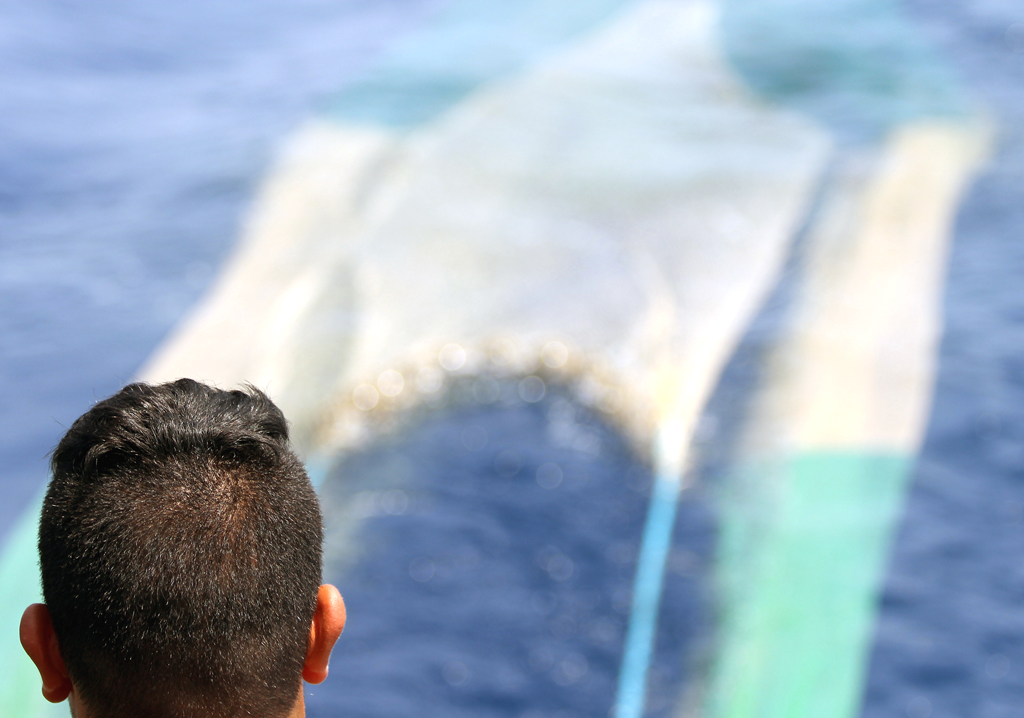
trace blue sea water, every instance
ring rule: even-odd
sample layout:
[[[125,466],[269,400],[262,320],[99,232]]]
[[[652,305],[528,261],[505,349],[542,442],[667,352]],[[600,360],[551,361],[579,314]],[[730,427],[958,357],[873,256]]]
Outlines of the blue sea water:
[[[501,716],[568,711],[581,715],[605,715],[613,701],[635,564],[636,538],[642,527],[646,483],[615,434],[583,418],[600,447],[586,452],[552,444],[550,437],[551,414],[574,410],[562,397],[541,404],[495,407],[455,406],[429,418],[393,442],[384,442],[337,467],[323,489],[326,516],[338,515],[331,507],[367,504],[358,557],[351,568],[329,564],[328,575],[344,587],[351,625],[330,666],[338,677],[310,690],[309,715],[388,716]]]
[[[865,696],[864,716],[1019,716],[1024,695],[1024,473],[1024,157],[1024,6],[1016,2],[930,2],[915,0],[908,5],[913,17],[952,63],[975,94],[995,116],[999,130],[994,158],[961,205],[949,265],[944,307],[945,334],[940,349],[939,373],[929,428],[895,545],[883,593]]]
[[[282,137],[368,67],[391,38],[412,30],[442,7],[442,2],[215,1],[199,4],[10,1],[0,5],[0,393],[0,539],[44,484],[46,454],[76,415],[124,383],[206,289],[237,238],[239,222]],[[459,405],[334,467],[334,475],[365,477],[367,487],[344,485],[366,504],[364,553],[328,564],[347,593],[352,621],[332,666],[335,676],[309,699],[311,715],[333,715],[601,715],[611,701],[649,474],[610,427],[550,394],[540,405]],[[904,9],[997,122],[996,155],[961,207],[949,269],[937,390],[929,430],[887,575],[865,692],[864,716],[1015,716],[1024,693],[1024,371],[1024,6],[1012,0],[911,0]],[[711,500],[699,487],[680,509],[649,707],[652,715],[665,714],[685,692],[687,677],[700,666],[710,616],[705,569],[714,534]],[[551,438],[550,423],[566,411],[597,441],[598,451],[569,450]],[[792,100],[811,112],[834,113],[835,102],[806,82]],[[557,463],[563,482],[549,490],[536,480],[540,466]],[[327,478],[324,502],[346,503],[341,484]],[[709,461],[697,486],[713,483],[715,468]],[[566,516],[558,500],[580,504],[579,515]],[[759,88],[769,94],[794,90],[768,84]],[[488,437],[482,447],[471,440],[476,428]]]

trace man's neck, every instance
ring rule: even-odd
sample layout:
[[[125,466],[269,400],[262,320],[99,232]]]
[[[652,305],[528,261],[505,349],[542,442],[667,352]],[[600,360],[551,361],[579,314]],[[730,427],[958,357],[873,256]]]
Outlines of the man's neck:
[[[68,697],[68,702],[71,714],[71,718],[96,718],[88,713],[78,698],[78,691],[73,691]],[[299,694],[295,703],[287,718],[305,718],[305,710],[303,688],[304,684],[300,684]]]
[[[289,713],[288,718],[305,718],[305,712],[303,688],[304,684],[300,683],[300,688],[298,698],[291,712]]]

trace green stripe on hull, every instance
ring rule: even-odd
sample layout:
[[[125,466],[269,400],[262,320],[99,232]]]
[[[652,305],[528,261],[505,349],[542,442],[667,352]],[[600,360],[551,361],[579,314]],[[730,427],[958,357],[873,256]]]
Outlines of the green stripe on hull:
[[[873,629],[879,585],[885,569],[890,538],[900,512],[913,458],[903,455],[813,451],[774,465],[767,463],[740,471],[721,504],[721,528],[718,564],[721,592],[720,652],[712,672],[707,715],[716,718],[850,718],[859,710],[866,655]]]
[[[38,519],[41,501],[37,500],[24,514],[9,536],[0,556],[0,625],[3,629],[0,633],[0,716],[15,718],[46,718],[69,715],[67,704],[52,704],[43,699],[39,674],[20,646],[18,628],[23,611],[29,604],[41,601],[39,578],[37,544]]]

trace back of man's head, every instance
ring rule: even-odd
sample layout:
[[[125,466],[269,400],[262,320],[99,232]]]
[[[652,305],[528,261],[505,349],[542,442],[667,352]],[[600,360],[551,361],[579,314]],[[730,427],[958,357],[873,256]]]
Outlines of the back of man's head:
[[[275,405],[259,390],[221,391],[188,379],[157,386],[134,384],[98,404],[74,423],[52,455],[53,477],[44,501],[39,539],[43,592],[67,671],[90,715],[120,717],[284,716],[296,704],[321,574],[322,522],[318,502],[303,467],[289,447],[286,421]]]

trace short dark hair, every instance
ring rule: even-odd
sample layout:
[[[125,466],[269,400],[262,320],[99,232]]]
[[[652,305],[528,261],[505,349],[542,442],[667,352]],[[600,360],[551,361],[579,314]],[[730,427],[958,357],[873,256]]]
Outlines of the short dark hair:
[[[75,422],[52,454],[52,478],[44,500],[39,536],[42,587],[66,665],[83,703],[97,714],[119,718],[242,715],[275,717],[289,713],[299,695],[302,668],[321,575],[323,527],[319,504],[303,466],[289,446],[286,419],[267,396],[253,387],[227,392],[188,379],[160,385],[132,384],[95,406]]]

